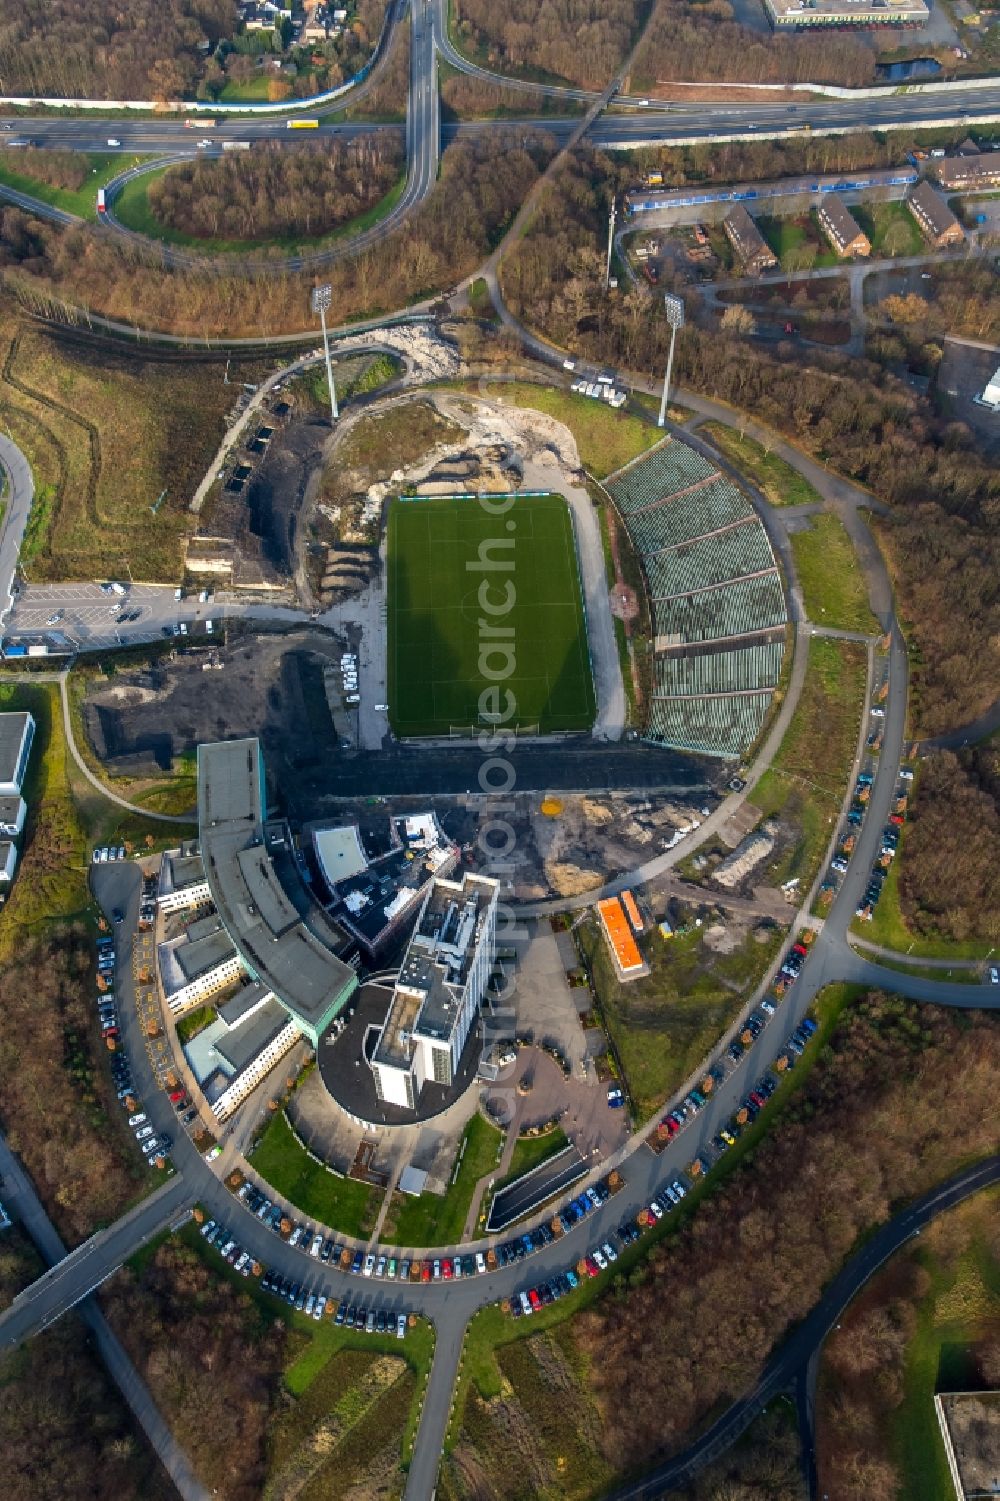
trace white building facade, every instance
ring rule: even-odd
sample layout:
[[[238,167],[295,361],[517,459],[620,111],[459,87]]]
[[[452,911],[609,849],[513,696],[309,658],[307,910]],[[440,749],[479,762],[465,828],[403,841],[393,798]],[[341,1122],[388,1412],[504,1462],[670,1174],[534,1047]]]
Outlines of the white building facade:
[[[377,1096],[386,1103],[414,1112],[425,1084],[431,1083],[447,1088],[453,1084],[464,1049],[487,988],[495,958],[499,882],[492,879],[465,874],[460,881],[434,878],[425,898],[399,972],[389,1009],[372,1061]]]

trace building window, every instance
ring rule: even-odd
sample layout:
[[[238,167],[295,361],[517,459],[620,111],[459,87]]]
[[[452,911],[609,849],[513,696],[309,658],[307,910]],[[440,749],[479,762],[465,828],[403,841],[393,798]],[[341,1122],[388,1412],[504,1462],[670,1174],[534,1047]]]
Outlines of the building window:
[[[433,1076],[436,1083],[447,1085],[451,1083],[451,1063],[450,1052],[444,1049],[432,1048]]]

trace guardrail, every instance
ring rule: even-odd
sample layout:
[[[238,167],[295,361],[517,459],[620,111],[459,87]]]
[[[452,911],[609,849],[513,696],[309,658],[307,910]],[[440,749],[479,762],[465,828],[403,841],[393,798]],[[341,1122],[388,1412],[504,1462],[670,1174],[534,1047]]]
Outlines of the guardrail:
[[[16,107],[90,110],[107,112],[116,110],[203,115],[230,114],[293,114],[300,111],[311,111],[336,100],[365,81],[381,54],[388,31],[394,20],[394,5],[387,9],[382,31],[370,58],[356,74],[335,88],[299,101],[260,102],[254,101],[219,102],[198,100],[153,101],[149,100],[99,100],[78,97],[48,96],[0,96],[0,103]]]

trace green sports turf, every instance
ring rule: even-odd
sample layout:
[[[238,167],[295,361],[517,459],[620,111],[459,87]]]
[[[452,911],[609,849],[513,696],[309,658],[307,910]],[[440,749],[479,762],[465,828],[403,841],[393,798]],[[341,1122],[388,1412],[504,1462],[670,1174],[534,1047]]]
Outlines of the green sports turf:
[[[481,624],[512,630],[513,672],[496,686],[514,693],[517,708],[507,727],[544,732],[586,730],[594,722],[595,702],[571,518],[565,500],[555,495],[519,498],[503,515],[492,515],[477,498],[394,499],[390,507],[388,525],[388,685],[391,725],[399,736],[437,736],[480,728],[479,695],[493,685],[482,669],[503,672],[507,663],[499,655],[481,665]],[[513,601],[507,613],[491,618],[478,603],[481,582],[488,581],[487,604],[505,604],[511,597],[505,583],[513,583]],[[509,570],[477,571],[468,567],[481,557],[513,564]],[[514,547],[481,551],[482,546],[512,539]]]

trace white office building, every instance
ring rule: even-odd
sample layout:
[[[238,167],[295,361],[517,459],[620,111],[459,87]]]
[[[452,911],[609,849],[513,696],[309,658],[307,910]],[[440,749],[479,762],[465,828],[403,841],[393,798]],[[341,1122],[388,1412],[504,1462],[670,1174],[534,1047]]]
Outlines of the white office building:
[[[35,723],[32,715],[27,712],[0,713],[0,797],[20,796],[35,732]]]
[[[161,943],[158,948],[158,965],[164,997],[171,1012],[177,1017],[245,976],[244,966],[219,918],[213,914],[192,923],[181,938]]]
[[[211,895],[203,861],[196,844],[187,844],[176,850],[165,852],[162,858],[157,891],[157,905],[165,913],[189,910],[211,905]]]
[[[372,1061],[376,1090],[381,1101],[414,1111],[425,1084],[451,1085],[490,977],[494,959],[499,882],[492,879],[467,874],[459,881],[434,878],[426,895],[396,982],[390,1007]]]
[[[26,804],[20,795],[13,796],[0,796],[0,834],[12,839],[17,837],[22,832],[26,817]]]

